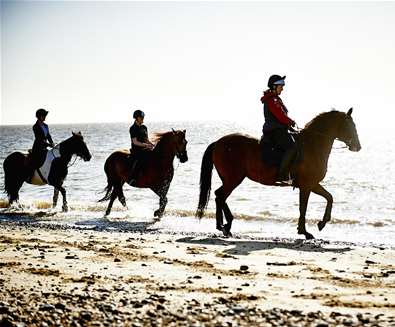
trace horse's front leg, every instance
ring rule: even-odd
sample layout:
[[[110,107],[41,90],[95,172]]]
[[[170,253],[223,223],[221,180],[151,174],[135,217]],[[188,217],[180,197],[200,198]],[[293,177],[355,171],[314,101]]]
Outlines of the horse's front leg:
[[[333,201],[333,199],[332,195],[319,184],[317,186],[312,189],[312,192],[323,197],[327,200],[327,203],[324,215],[322,221],[318,222],[318,227],[320,231],[325,227],[326,223],[330,221],[331,219],[331,213]]]
[[[66,196],[66,191],[64,187],[60,185],[60,186],[55,187],[61,192],[63,200],[62,210],[63,212],[67,212],[68,210],[68,206]]]
[[[299,207],[300,215],[298,223],[298,234],[304,234],[307,240],[308,239],[314,239],[314,236],[306,231],[305,221],[305,217],[307,208],[308,201],[310,194],[311,190],[301,188],[300,190],[299,199]]]
[[[152,189],[159,197],[159,207],[154,213],[154,217],[162,218],[166,206],[168,201],[167,196],[170,184],[167,184],[166,186],[156,189]]]
[[[54,186],[53,202],[53,208],[55,208],[57,204],[59,194],[59,190],[55,187]]]

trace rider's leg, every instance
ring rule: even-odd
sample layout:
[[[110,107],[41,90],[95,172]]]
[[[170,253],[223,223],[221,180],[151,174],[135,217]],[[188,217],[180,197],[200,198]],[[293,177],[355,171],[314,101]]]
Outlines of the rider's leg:
[[[294,140],[291,134],[290,135],[286,129],[281,129],[276,132],[276,140],[278,144],[285,152],[282,158],[279,169],[277,179],[279,181],[289,181],[289,170],[292,162],[295,158],[297,153],[297,148]]]
[[[135,155],[131,159],[131,163],[130,167],[129,176],[127,183],[132,186],[135,184],[137,177],[137,166],[138,160]]]

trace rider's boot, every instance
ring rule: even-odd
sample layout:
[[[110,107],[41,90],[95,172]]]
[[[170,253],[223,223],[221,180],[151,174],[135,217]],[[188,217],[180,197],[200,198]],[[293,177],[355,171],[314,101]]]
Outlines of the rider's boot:
[[[136,172],[137,170],[136,168],[137,164],[137,160],[133,159],[132,158],[132,162],[130,171],[129,178],[127,182],[129,185],[134,186],[136,182],[137,176]]]
[[[277,181],[280,182],[287,184],[292,184],[293,182],[291,178],[289,168],[297,153],[297,149],[296,146],[294,146],[286,151],[282,159],[279,169],[277,177]]]

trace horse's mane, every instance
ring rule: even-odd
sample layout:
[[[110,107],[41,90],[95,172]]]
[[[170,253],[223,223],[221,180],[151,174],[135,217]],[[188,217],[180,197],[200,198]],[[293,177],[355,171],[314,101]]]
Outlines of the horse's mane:
[[[333,120],[333,117],[338,117],[343,116],[346,114],[345,113],[334,109],[332,110],[327,112],[323,112],[319,114],[309,122],[305,125],[305,127],[300,131],[302,132],[319,129],[320,130],[324,127],[325,127],[327,123]]]
[[[158,132],[153,134],[151,138],[151,140],[155,145],[159,144],[162,139],[167,137],[168,135],[173,134],[173,131],[170,131],[166,132]]]

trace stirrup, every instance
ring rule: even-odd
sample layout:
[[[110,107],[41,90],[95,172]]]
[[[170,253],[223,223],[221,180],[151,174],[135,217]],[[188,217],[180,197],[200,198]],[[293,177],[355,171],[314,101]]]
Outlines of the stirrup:
[[[129,184],[131,186],[135,186],[137,181],[137,178],[134,176],[133,176],[128,180],[126,181],[128,185]]]
[[[294,183],[294,181],[291,176],[289,172],[286,177],[287,178],[280,178],[278,177],[275,183],[276,185],[283,186],[292,186]]]

